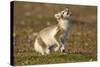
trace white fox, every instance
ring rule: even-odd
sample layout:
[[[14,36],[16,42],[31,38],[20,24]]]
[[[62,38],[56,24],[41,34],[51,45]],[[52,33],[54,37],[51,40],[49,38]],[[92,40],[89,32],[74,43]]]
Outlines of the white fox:
[[[68,8],[67,8],[62,11],[54,15],[57,20],[58,23],[55,25],[53,25],[49,27],[45,28],[39,32],[39,33],[35,40],[34,47],[35,51],[41,53],[42,55],[46,54],[50,54],[51,51],[50,48],[51,47],[55,45],[56,47],[54,49],[55,52],[59,50],[62,52],[64,52],[65,51],[64,42],[67,35],[71,27],[71,17],[72,13],[70,12]],[[59,42],[56,37],[56,36],[59,36]]]

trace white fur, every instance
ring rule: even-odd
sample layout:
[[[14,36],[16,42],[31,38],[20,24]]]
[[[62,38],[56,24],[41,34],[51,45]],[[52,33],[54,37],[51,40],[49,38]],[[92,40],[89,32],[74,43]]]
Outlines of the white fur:
[[[64,44],[61,40],[60,43],[56,40],[55,36],[57,33],[58,32],[60,31],[58,30],[63,29],[65,31],[65,32],[64,32],[60,35],[60,39],[64,39],[65,41],[66,33],[66,31],[67,33],[70,27],[70,14],[68,10],[69,9],[66,9],[54,15],[58,22],[58,24],[56,25],[51,26],[43,29],[43,30],[40,31],[38,35],[39,35],[39,37],[35,39],[34,47],[35,51],[36,51],[42,54],[43,56],[46,52],[46,54],[50,54],[50,49],[49,48],[54,45],[57,45],[57,47],[55,47],[54,51],[58,51],[60,48],[61,52],[65,49],[64,47]],[[38,38],[41,38],[41,40],[46,46],[46,48],[42,48],[42,45],[39,43]],[[58,28],[60,27],[60,29]]]
[[[34,47],[35,51],[36,51],[42,54],[43,55],[44,55],[44,51],[42,47],[40,45],[38,41],[38,39],[36,39],[34,45]]]

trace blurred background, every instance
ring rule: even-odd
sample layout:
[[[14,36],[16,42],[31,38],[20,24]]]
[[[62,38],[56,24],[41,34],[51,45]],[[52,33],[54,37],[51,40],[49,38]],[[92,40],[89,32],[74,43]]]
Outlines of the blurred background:
[[[60,63],[74,62],[91,61],[96,61],[97,59],[97,7],[95,6],[87,6],[77,5],[59,4],[41,3],[25,2],[21,2],[15,1],[13,7],[14,11],[13,18],[14,16],[13,27],[14,27],[13,34],[14,42],[13,40],[14,52],[14,65],[21,65],[38,64],[43,64]],[[55,18],[54,19],[54,14],[59,13],[57,12],[61,11],[67,7],[69,7],[70,11],[72,11],[72,26],[71,31],[70,31],[65,43],[66,50],[68,50],[68,54],[64,55],[60,54],[59,52],[57,53],[52,54],[48,56],[47,57],[38,55],[39,54],[34,51],[34,40],[39,31],[44,28],[52,25],[57,24],[57,22]]]

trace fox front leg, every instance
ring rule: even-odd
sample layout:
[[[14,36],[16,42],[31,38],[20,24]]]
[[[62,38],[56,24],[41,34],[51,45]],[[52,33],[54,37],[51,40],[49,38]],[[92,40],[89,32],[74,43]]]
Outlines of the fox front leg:
[[[61,48],[60,47],[61,52],[66,52],[65,49],[65,45],[64,45],[66,37],[67,37],[67,32],[63,32],[65,33],[61,34],[59,40],[60,38],[60,42]]]

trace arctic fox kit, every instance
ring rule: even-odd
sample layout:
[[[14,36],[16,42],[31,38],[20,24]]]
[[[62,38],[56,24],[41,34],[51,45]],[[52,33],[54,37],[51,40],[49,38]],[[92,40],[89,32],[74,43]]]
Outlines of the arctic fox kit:
[[[56,18],[56,19],[58,23],[55,25],[53,25],[49,27],[42,29],[37,36],[35,40],[34,47],[35,51],[41,53],[42,55],[46,54],[50,54],[51,50],[50,48],[53,46],[56,46],[54,49],[55,52],[59,50],[62,52],[65,52],[64,42],[67,35],[70,29],[71,25],[71,17],[72,13],[70,12],[68,8],[65,8],[63,11],[59,12],[53,16]],[[56,36],[59,36],[59,40],[57,40]]]

